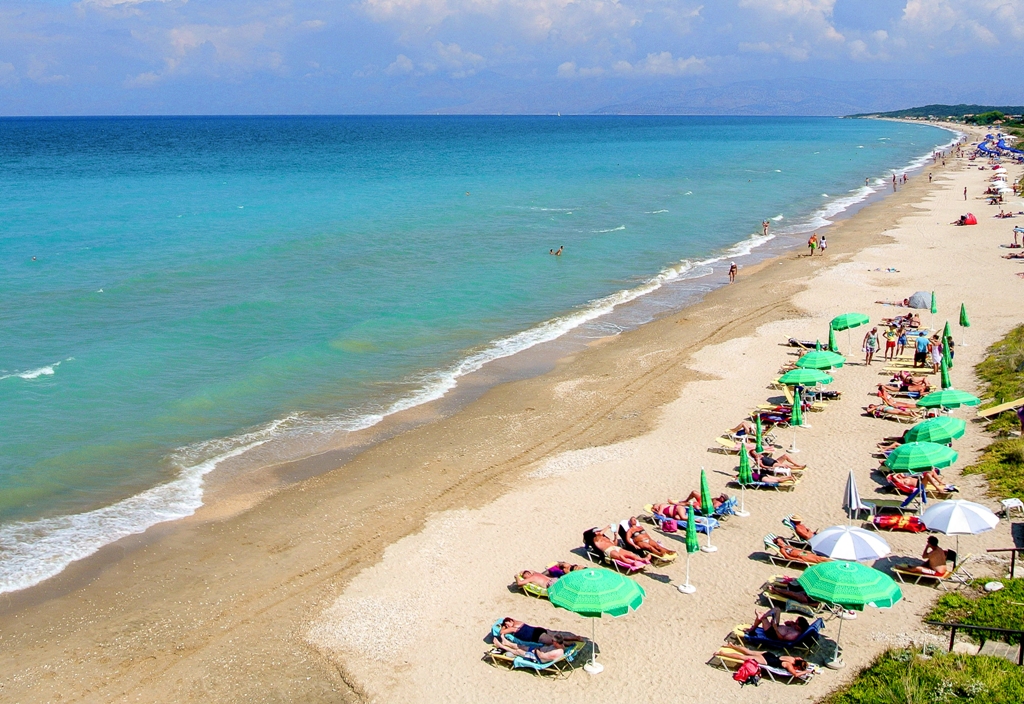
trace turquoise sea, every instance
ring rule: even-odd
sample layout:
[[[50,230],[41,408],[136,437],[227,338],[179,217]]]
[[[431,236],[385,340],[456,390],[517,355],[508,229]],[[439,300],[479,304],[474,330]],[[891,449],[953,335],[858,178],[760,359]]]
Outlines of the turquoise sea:
[[[193,513],[202,503],[203,477],[226,458],[288,439],[290,449],[324,434],[368,427],[390,413],[445,395],[465,375],[493,360],[551,340],[673,280],[704,276],[715,257],[739,256],[765,243],[759,223],[770,216],[774,233],[795,233],[821,225],[951,139],[949,132],[922,125],[822,118],[587,117],[229,117],[217,118],[0,119],[0,592],[30,587],[117,538]]]

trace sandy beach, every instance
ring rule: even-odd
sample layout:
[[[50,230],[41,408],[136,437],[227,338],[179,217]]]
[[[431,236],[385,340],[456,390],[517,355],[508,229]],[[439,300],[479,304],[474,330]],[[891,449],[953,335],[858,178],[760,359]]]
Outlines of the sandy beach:
[[[0,598],[0,699],[7,701],[483,701],[509,692],[574,701],[619,702],[671,694],[673,701],[812,701],[844,682],[887,645],[942,640],[920,624],[937,591],[925,586],[904,586],[904,600],[888,611],[867,610],[842,626],[846,669],[824,672],[804,689],[769,683],[741,690],[728,674],[704,664],[734,626],[752,620],[760,586],[771,574],[798,574],[769,564],[760,552],[765,533],[787,533],[779,519],[797,511],[815,528],[843,523],[842,489],[851,468],[866,499],[877,494],[875,443],[906,428],[862,415],[884,365],[863,366],[859,329],[852,332],[853,353],[832,384],[844,397],[809,418],[811,428],[779,431],[779,445],[796,445],[809,468],[794,493],[746,492],[747,518],[734,517],[711,536],[719,551],[695,555],[691,563],[692,595],[682,595],[683,561],[637,576],[648,596],[638,612],[597,624],[604,674],[553,681],[484,664],[488,626],[502,615],[590,636],[590,622],[509,589],[513,574],[561,560],[578,562],[583,530],[642,513],[644,504],[687,495],[706,468],[714,495],[722,492],[737,463],[734,456],[708,452],[716,437],[778,391],[767,388],[781,366],[797,358],[786,338],[825,339],[832,316],[860,311],[877,321],[897,310],[872,303],[934,289],[940,314],[921,313],[926,326],[954,325],[957,347],[953,384],[976,392],[972,370],[988,346],[1021,321],[1009,302],[1019,295],[1021,262],[1000,259],[1016,220],[1000,220],[980,196],[992,172],[964,159],[930,166],[900,189],[829,228],[827,254],[811,258],[801,249],[741,270],[738,283],[712,291],[702,302],[564,358],[549,374],[497,386],[458,412],[390,438],[336,468],[269,494],[254,493],[234,508],[214,505],[189,519],[110,546],[40,586]],[[981,478],[958,476],[988,441],[978,424],[969,423],[957,465],[944,473],[965,498],[996,506]],[[1006,567],[983,551],[1012,545],[1008,521],[985,535],[961,539],[961,553],[973,553],[975,574],[1001,574]],[[920,555],[924,535],[885,533],[897,556]],[[972,317],[964,345],[956,320],[962,302]],[[949,224],[968,210],[978,215],[978,226],[962,228]],[[837,622],[829,620],[825,633],[834,638]],[[971,420],[972,408],[953,413]]]

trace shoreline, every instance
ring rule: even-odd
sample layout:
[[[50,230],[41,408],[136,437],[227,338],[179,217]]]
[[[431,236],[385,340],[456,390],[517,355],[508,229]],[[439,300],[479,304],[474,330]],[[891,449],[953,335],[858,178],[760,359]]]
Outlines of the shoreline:
[[[0,620],[5,634],[2,658],[28,668],[47,660],[47,643],[37,643],[44,631],[63,640],[51,647],[81,653],[93,649],[94,638],[135,664],[139,672],[90,678],[96,687],[112,694],[117,686],[159,700],[159,683],[175,687],[175,699],[201,698],[187,686],[219,672],[224,683],[206,682],[220,699],[244,698],[248,690],[239,673],[216,669],[240,638],[251,661],[269,663],[280,657],[288,662],[267,671],[259,684],[291,697],[338,697],[347,686],[357,695],[361,688],[342,668],[305,644],[305,629],[341,585],[380,559],[384,547],[418,531],[430,514],[457,508],[481,506],[511,491],[541,461],[571,450],[604,447],[649,433],[683,385],[705,377],[687,364],[702,348],[740,337],[769,322],[803,314],[791,302],[811,274],[840,265],[861,251],[891,239],[880,232],[903,217],[900,211],[939,189],[914,178],[906,187],[829,228],[829,256],[811,261],[790,252],[745,269],[738,283],[711,291],[702,302],[568,356],[547,374],[493,387],[454,415],[411,430],[368,449],[341,470],[288,486],[247,512],[213,520],[196,519],[130,549],[131,560],[83,561],[52,581],[65,583],[55,588],[53,598],[31,604],[11,594]],[[118,642],[129,622],[151,623],[150,632]],[[213,584],[218,599],[204,597]],[[185,678],[179,686],[167,675]],[[301,681],[317,673],[314,684]]]
[[[802,237],[813,230],[827,230],[872,203],[889,196],[887,185],[876,179],[868,194],[858,187],[816,209],[799,222],[765,238],[755,234],[697,260],[684,259],[667,266],[634,287],[619,290],[516,333],[492,341],[459,357],[452,365],[422,374],[426,378],[432,378],[444,388],[432,390],[429,384],[393,401],[376,419],[367,419],[364,426],[353,430],[319,432],[313,448],[303,447],[306,438],[278,434],[276,428],[286,426],[290,418],[279,418],[219,440],[237,445],[231,450],[193,466],[183,467],[173,480],[75,517],[106,513],[112,518],[125,506],[150,503],[143,498],[179,484],[201,486],[198,497],[182,495],[176,502],[196,504],[191,514],[178,514],[171,518],[141,515],[118,516],[118,521],[132,526],[121,531],[123,537],[94,548],[88,538],[68,534],[65,539],[84,542],[75,553],[88,555],[166,523],[213,520],[244,511],[285,486],[334,469],[373,446],[419,426],[455,414],[495,385],[550,372],[562,357],[583,351],[594,339],[592,327],[613,327],[617,334],[686,309],[725,282],[705,280],[719,277],[730,258],[738,260],[742,268],[802,248]],[[50,530],[49,524],[58,524],[70,516],[60,515],[21,523],[27,532]],[[912,174],[922,170],[926,154],[913,158],[902,170]],[[5,593],[17,593],[53,578],[52,574],[20,588]],[[524,342],[507,354],[500,348],[521,338]],[[956,129],[940,126],[956,135]],[[189,449],[178,448],[176,455]]]

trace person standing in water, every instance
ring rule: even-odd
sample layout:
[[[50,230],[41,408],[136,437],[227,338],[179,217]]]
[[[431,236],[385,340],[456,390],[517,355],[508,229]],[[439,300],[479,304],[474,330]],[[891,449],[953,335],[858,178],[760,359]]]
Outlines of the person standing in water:
[[[762,225],[763,235],[767,237],[769,230],[769,221],[766,219],[762,221]]]

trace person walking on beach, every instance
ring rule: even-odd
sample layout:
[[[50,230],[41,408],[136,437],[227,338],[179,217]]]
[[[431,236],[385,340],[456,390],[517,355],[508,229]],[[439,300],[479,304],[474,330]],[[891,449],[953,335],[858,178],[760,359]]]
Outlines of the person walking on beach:
[[[864,337],[863,346],[865,354],[865,364],[869,366],[878,347],[878,334],[877,327],[873,327]]]
[[[729,279],[730,283],[734,283],[736,279],[737,271],[738,273],[738,268],[734,261],[732,262],[728,271]]]
[[[932,183],[932,173],[929,173],[928,176],[929,183]]]
[[[819,245],[819,249],[822,255],[823,255],[827,247],[826,237],[823,234],[820,239]]]
[[[818,244],[817,232],[815,233],[808,239],[808,245],[810,252],[810,256],[813,257]]]
[[[964,200],[966,201],[968,200],[967,193],[967,188],[965,185],[964,190]]]

